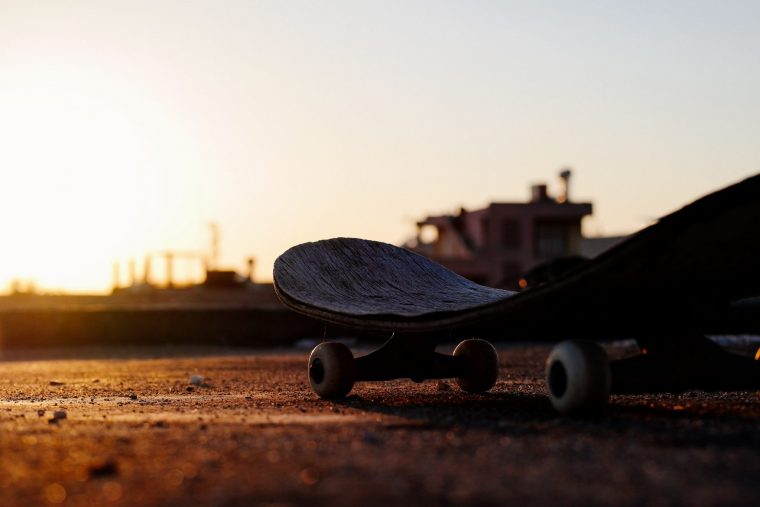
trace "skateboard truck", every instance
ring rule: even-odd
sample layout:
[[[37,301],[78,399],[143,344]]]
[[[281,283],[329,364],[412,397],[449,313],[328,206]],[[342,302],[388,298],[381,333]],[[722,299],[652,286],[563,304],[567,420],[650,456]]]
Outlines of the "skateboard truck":
[[[316,346],[311,353],[308,364],[309,381],[314,392],[323,398],[338,398],[346,396],[357,381],[374,381],[407,378],[419,383],[426,379],[456,378],[458,384],[464,391],[476,393],[488,391],[497,381],[499,366],[498,355],[493,345],[484,340],[470,339],[462,341],[455,349],[452,355],[435,352],[435,340],[423,335],[394,334],[382,347],[366,355],[355,358],[347,346],[339,342],[324,342]]]
[[[705,337],[687,336],[681,338],[638,340],[643,352],[635,357],[610,361],[603,347],[591,340],[570,340],[558,343],[547,358],[545,372],[546,385],[551,403],[560,414],[576,415],[598,412],[606,406],[611,394],[635,394],[657,392],[680,392],[691,389],[712,390],[756,389],[760,384],[760,361],[727,352]],[[473,393],[485,392],[495,385],[498,376],[499,362],[497,352],[488,341],[477,339],[463,340],[450,355],[435,352],[435,340],[431,336],[394,334],[382,347],[366,355],[355,358],[347,346],[339,342],[323,342],[313,349],[308,361],[308,375],[312,390],[322,398],[340,398],[346,396],[358,381],[381,381],[405,378],[418,382],[428,379],[455,378],[461,389]],[[684,353],[684,347],[689,347],[689,353]]]

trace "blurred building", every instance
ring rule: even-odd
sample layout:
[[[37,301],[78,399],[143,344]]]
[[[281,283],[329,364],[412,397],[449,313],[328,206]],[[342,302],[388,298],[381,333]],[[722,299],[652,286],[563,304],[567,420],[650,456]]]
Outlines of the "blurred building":
[[[465,277],[488,286],[517,289],[521,275],[537,266],[562,259],[577,259],[593,250],[603,248],[607,244],[584,242],[581,230],[582,219],[592,213],[592,204],[588,202],[571,202],[569,194],[570,170],[560,173],[562,188],[558,196],[550,197],[545,184],[533,185],[530,202],[496,202],[483,209],[473,210],[460,209],[457,215],[430,216],[417,223],[417,239],[407,246],[414,251],[429,257]]]

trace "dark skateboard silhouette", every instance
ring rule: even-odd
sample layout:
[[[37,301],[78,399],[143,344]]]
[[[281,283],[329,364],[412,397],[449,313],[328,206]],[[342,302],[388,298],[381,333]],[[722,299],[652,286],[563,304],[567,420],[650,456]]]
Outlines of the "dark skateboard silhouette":
[[[677,391],[688,389],[728,390],[760,388],[760,362],[726,352],[706,338],[706,334],[760,332],[760,266],[760,174],[704,197],[667,216],[593,260],[582,263],[543,285],[518,293],[477,285],[425,257],[391,245],[363,239],[339,238],[294,246],[275,260],[274,286],[283,304],[298,312],[342,327],[393,333],[391,339],[375,352],[356,359],[342,343],[328,342],[316,346],[309,360],[310,385],[322,397],[344,397],[358,380],[455,378],[464,390],[478,393],[492,388],[498,376],[498,356],[487,339],[538,339],[560,341],[547,360],[547,385],[552,403],[560,412],[573,413],[596,409],[606,403],[610,393]],[[634,338],[641,348],[640,356],[610,362],[596,340]],[[451,356],[435,352],[436,340],[453,337],[479,337],[462,341]]]

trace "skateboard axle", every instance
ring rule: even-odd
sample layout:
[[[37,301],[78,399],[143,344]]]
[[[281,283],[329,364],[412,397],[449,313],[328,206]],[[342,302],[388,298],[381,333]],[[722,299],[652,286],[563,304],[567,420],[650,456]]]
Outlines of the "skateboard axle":
[[[368,381],[389,380],[403,378],[409,378],[416,382],[421,382],[426,379],[437,379],[452,378],[468,374],[466,361],[462,358],[435,352],[435,341],[424,337],[409,337],[402,335],[393,335],[383,346],[367,355],[355,359],[357,381]]]
[[[451,356],[435,352],[435,342],[428,337],[394,335],[381,347],[372,353],[356,358],[344,344],[337,342],[324,342],[314,348],[309,358],[308,369],[309,381],[315,393],[324,398],[339,398],[348,395],[356,381],[376,381],[409,378],[417,383],[427,379],[455,378],[460,388],[467,392],[480,393],[489,390],[496,382],[499,370],[499,362],[497,352],[491,344],[483,340],[471,339],[461,342]]]

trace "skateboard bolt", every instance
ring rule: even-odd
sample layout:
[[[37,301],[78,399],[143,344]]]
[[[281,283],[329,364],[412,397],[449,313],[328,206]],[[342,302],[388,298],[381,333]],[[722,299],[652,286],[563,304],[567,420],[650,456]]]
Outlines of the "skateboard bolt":
[[[324,379],[325,374],[324,369],[322,362],[319,358],[315,358],[312,362],[309,367],[309,376],[315,383],[320,384]]]

